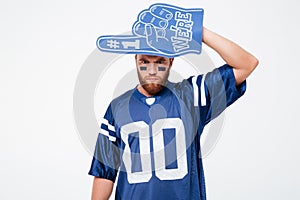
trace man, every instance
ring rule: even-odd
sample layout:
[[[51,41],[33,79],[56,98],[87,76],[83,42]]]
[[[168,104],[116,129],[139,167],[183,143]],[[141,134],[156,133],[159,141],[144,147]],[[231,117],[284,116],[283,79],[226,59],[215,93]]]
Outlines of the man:
[[[92,200],[108,199],[111,194],[114,182],[118,173],[118,182],[116,190],[116,199],[202,199],[206,199],[204,178],[200,147],[200,137],[205,125],[220,114],[223,110],[244,94],[246,87],[246,79],[258,64],[258,60],[252,55],[233,42],[203,27],[202,42],[214,50],[222,57],[226,64],[205,75],[193,76],[179,83],[172,83],[167,80],[174,59],[156,56],[140,55],[135,56],[137,71],[140,83],[137,87],[114,99],[109,106],[102,122],[95,150],[95,154],[89,174],[95,176],[93,185]]]

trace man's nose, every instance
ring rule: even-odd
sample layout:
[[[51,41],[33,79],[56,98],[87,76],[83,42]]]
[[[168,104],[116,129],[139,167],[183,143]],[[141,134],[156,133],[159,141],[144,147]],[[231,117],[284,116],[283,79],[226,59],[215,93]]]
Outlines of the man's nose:
[[[148,69],[148,73],[152,75],[158,74],[157,73],[157,68],[155,63],[149,63],[149,66],[147,67]]]

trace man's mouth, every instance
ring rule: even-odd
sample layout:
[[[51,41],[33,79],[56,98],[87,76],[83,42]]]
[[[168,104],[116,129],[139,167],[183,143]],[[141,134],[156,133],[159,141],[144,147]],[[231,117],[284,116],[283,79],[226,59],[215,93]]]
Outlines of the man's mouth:
[[[146,80],[144,81],[149,82],[159,82],[160,79],[156,77],[148,77],[144,79]]]

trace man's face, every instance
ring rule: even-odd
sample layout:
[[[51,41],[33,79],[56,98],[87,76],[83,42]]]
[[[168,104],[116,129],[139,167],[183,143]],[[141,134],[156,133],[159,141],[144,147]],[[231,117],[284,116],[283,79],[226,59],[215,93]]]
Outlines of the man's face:
[[[141,92],[148,96],[152,96],[156,94],[161,91],[164,87],[168,78],[170,70],[171,67],[173,62],[173,58],[167,58],[158,56],[142,55],[136,55],[136,63],[139,81],[143,91]]]

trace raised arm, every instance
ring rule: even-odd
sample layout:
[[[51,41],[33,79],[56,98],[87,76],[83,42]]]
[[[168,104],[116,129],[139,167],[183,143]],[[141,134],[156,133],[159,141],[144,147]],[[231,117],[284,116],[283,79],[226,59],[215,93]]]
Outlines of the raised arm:
[[[111,181],[106,179],[95,177],[94,178],[94,179],[92,191],[92,200],[108,200],[112,192],[113,186],[114,183]]]
[[[244,81],[252,72],[256,67],[258,64],[258,59],[242,48],[233,42],[203,27],[203,34],[202,39],[205,44],[216,51],[223,59],[225,62],[233,68],[234,74],[236,81],[236,85],[238,85]]]

